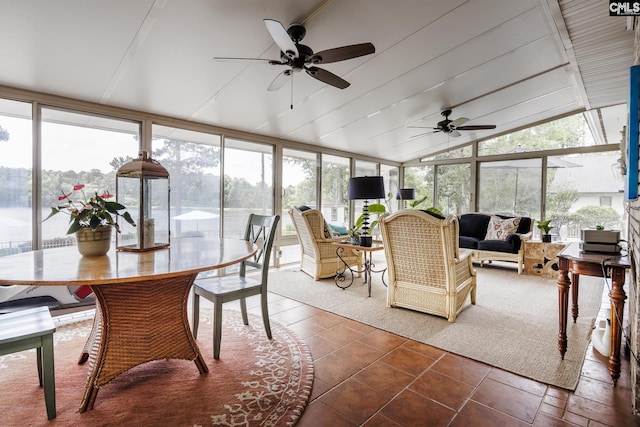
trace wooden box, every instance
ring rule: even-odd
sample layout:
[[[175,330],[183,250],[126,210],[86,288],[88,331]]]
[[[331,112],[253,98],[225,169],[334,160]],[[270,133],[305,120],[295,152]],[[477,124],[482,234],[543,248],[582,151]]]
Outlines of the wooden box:
[[[550,278],[557,278],[558,264],[557,254],[564,249],[565,244],[560,242],[552,242],[548,243],[539,241],[526,241],[524,252],[524,274],[535,275]]]

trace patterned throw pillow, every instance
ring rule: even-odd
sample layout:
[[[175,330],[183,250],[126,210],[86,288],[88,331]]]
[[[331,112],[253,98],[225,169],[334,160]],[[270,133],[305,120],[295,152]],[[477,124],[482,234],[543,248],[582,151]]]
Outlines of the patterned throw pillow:
[[[520,217],[511,218],[503,219],[497,216],[493,215],[490,219],[488,226],[486,235],[484,240],[506,240],[507,236],[516,232],[518,228],[520,221]]]

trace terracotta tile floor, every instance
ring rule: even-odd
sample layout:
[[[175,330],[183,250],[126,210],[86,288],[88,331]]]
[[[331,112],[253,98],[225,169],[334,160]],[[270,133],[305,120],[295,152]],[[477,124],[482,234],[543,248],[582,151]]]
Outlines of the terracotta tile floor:
[[[632,415],[629,359],[623,360],[621,376],[616,387],[612,387],[607,368],[607,360],[592,349],[588,349],[579,384],[574,393],[541,383],[392,334],[275,294],[270,294],[269,305],[271,318],[285,324],[302,338],[311,350],[315,367],[315,380],[308,407],[297,425],[302,427],[319,426],[496,426],[640,426],[640,416]],[[252,311],[259,313],[258,300],[248,302]],[[606,292],[603,296],[603,308],[609,308]]]
[[[553,387],[380,330],[358,322],[270,293],[269,298],[270,317],[294,330],[310,349],[314,360],[315,380],[309,403],[297,426],[430,426],[552,426],[577,426],[590,427],[613,426],[640,426],[640,416],[632,415],[629,357],[624,357],[620,376],[616,388],[612,387],[606,359],[589,347],[579,383],[574,393]],[[252,297],[248,300],[249,311],[260,314],[259,299]],[[604,319],[609,307],[606,287],[599,319]],[[625,321],[629,315],[625,306]]]

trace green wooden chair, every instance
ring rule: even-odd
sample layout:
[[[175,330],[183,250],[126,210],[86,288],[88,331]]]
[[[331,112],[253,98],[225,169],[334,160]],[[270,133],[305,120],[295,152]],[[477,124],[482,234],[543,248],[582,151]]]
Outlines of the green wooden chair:
[[[205,279],[195,282],[193,286],[193,315],[192,324],[194,337],[197,337],[199,321],[199,300],[201,296],[214,303],[213,338],[214,342],[214,359],[218,359],[220,352],[222,321],[222,304],[230,301],[239,300],[244,324],[248,326],[248,318],[245,298],[254,295],[261,295],[261,307],[264,326],[268,338],[272,339],[267,304],[267,283],[271,252],[276,229],[280,216],[266,216],[251,214],[248,221],[244,239],[257,245],[259,249],[253,257],[241,263],[238,276],[227,276],[220,278]],[[255,279],[246,277],[247,266],[260,270],[260,276]]]
[[[53,335],[55,327],[51,316],[48,307],[38,307],[0,315],[0,356],[35,348],[37,349],[37,367],[40,387],[44,388],[45,401],[48,420],[56,417]]]

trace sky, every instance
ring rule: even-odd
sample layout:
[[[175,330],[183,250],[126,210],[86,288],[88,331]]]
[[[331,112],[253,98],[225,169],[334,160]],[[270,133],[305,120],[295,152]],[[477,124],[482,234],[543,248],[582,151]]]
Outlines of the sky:
[[[45,123],[43,127],[43,147],[42,160],[44,169],[63,170],[83,170],[98,169],[104,172],[108,172],[112,169],[109,163],[115,155],[121,156],[129,152],[132,156],[137,157],[137,144],[131,135],[76,127]],[[0,141],[0,166],[30,168],[32,164],[31,144],[32,138],[31,121],[12,117],[0,116],[0,126],[9,132],[9,141]]]
[[[86,128],[48,123],[43,123],[43,138],[42,167],[47,170],[85,170],[98,169],[105,173],[113,170],[109,163],[114,157],[125,156],[138,157],[138,144],[131,134],[103,131],[99,129]],[[9,141],[0,141],[0,166],[31,168],[32,163],[31,144],[31,120],[0,115],[0,126],[9,132]],[[241,150],[227,150],[225,160],[226,164],[225,173],[235,178],[244,177],[250,183],[255,184],[261,181],[260,154]],[[304,176],[298,171],[290,170],[287,182],[303,180]],[[272,167],[267,167],[265,171],[268,181],[272,173]],[[272,156],[266,155],[267,164],[272,162]]]

